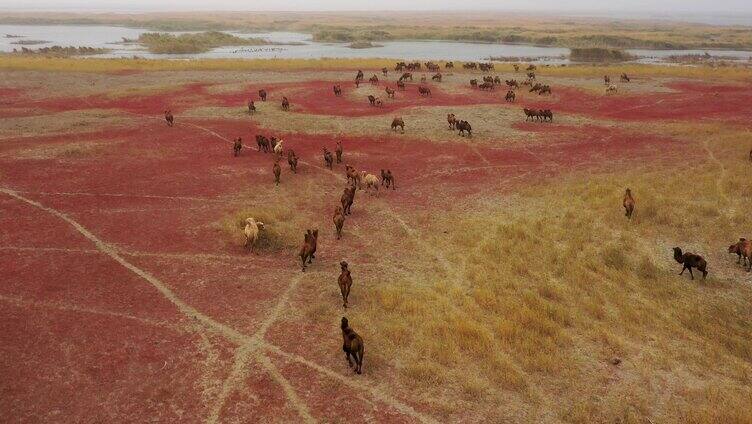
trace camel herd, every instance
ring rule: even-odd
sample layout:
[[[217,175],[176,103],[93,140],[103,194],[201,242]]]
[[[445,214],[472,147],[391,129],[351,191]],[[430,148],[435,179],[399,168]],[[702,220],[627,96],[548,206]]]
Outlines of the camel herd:
[[[346,183],[332,217],[337,241],[341,239],[345,222],[352,213],[352,208],[358,189],[377,196],[380,188],[396,190],[396,179],[390,169],[381,169],[379,175],[356,170],[352,165],[344,164]],[[299,159],[294,150],[285,150],[281,139],[259,134],[255,136],[258,153],[274,154],[272,170],[275,185],[280,185],[282,170],[280,163],[285,153],[290,170],[297,175]],[[343,346],[347,361],[356,373],[362,373],[364,345],[363,339],[351,328],[347,319],[343,317],[341,323]],[[552,93],[551,86],[535,82],[535,65],[529,65],[526,70],[528,79],[521,83],[514,79],[503,81],[508,88],[505,100],[514,103],[516,96],[515,91],[525,85],[530,86],[529,92],[543,95]],[[405,90],[404,82],[413,80],[412,72],[425,68],[436,73],[432,79],[437,82],[442,81],[439,65],[431,62],[422,64],[418,62],[407,63],[399,61],[394,70],[403,72],[396,84],[399,89]],[[298,255],[303,273],[312,264],[317,250],[319,229],[306,229]],[[676,247],[674,251],[674,259],[683,266],[680,276],[687,270],[693,280],[693,269],[701,272],[704,279],[707,275],[707,263],[704,258]],[[247,217],[244,222],[245,248],[253,253],[262,231],[266,230],[266,224],[253,217]],[[341,260],[338,281],[344,309],[349,307],[349,296],[353,282],[349,264]],[[748,271],[752,271],[752,242],[743,238],[729,247],[728,252],[738,255],[738,262],[744,261]],[[325,146],[321,147],[324,167],[333,171],[335,166],[342,163],[344,151],[342,143],[337,140],[334,154]],[[460,136],[472,137],[472,125],[451,113],[446,116],[449,129],[457,131]],[[549,109],[535,109],[523,108],[526,121],[553,122],[553,112]],[[484,76],[481,84],[475,79],[470,80],[471,87],[489,91],[502,84],[501,77]],[[628,187],[623,198],[623,206],[627,219],[632,219],[635,211],[635,198]],[[486,63],[464,63],[464,69],[479,69],[486,72],[494,69],[494,65]],[[405,121],[399,116],[393,118],[391,125],[393,131],[405,132]],[[242,137],[237,137],[232,142],[233,156],[238,157],[244,147]],[[376,107],[383,107],[383,101],[374,95],[367,95],[369,105]],[[163,115],[168,126],[173,127],[176,119],[168,108]],[[603,79],[608,93],[617,91],[615,87],[607,74]],[[430,97],[432,92],[428,86],[418,85],[419,96]],[[340,97],[343,92],[340,84],[334,84],[333,89],[334,97]],[[282,96],[281,106],[284,111],[290,110],[290,100]],[[269,94],[262,88],[258,93],[258,100],[265,102]],[[247,105],[249,115],[256,112],[255,102],[251,99]],[[364,71],[358,70],[355,81],[357,87],[364,78]],[[384,90],[389,98],[394,98],[396,91],[388,86]],[[379,78],[374,74],[368,81],[375,86],[379,84]],[[621,82],[630,82],[629,77],[623,73],[620,78]],[[445,69],[454,69],[454,62],[446,62]],[[382,73],[386,78],[389,69],[383,68]],[[514,64],[515,71],[519,71],[519,65]]]

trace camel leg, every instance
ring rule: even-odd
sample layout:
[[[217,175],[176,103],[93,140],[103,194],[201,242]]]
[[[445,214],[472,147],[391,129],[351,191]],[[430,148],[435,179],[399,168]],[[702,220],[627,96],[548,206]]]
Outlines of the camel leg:
[[[682,270],[679,274],[680,276],[684,274],[683,273],[687,268],[687,267],[685,264]]]
[[[692,269],[690,266],[688,269],[692,280],[694,279]]]
[[[350,358],[351,353],[347,350],[343,348],[345,350],[346,356],[346,360],[347,360],[349,365],[352,369],[353,366],[353,363]]]

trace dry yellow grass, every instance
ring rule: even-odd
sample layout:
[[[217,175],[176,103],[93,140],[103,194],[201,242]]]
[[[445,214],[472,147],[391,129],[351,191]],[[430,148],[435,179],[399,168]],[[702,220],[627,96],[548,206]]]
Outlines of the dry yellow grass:
[[[58,144],[38,146],[36,145],[25,148],[12,150],[3,154],[2,156],[22,160],[59,159],[79,159],[94,156],[103,152],[114,143],[113,142],[104,140],[88,140],[84,142],[73,142]]]
[[[748,406],[752,395],[752,324],[745,318],[752,314],[752,288],[748,276],[724,250],[738,236],[740,229],[752,228],[752,196],[747,193],[744,133],[730,127],[724,131],[713,125],[681,127],[671,123],[664,130],[704,150],[703,135],[715,134],[707,143],[717,161],[707,158],[685,170],[645,166],[627,172],[575,175],[544,185],[521,189],[514,196],[469,198],[441,216],[417,214],[407,217],[415,230],[394,239],[401,226],[387,218],[380,226],[388,235],[371,235],[403,252],[413,252],[379,268],[378,276],[359,276],[356,308],[349,312],[373,346],[369,360],[396,371],[397,384],[419,392],[436,413],[449,421],[462,418],[538,422],[643,422],[752,423]],[[707,257],[711,276],[705,281],[676,276],[681,267],[672,258],[671,248],[678,245]],[[625,186],[633,188],[638,204],[635,219],[630,222],[622,215],[621,198]],[[310,308],[327,308],[328,297]],[[311,313],[307,317],[313,321],[329,315]],[[623,360],[617,367],[610,363],[615,357]],[[691,196],[687,191],[687,181],[692,181]]]
[[[71,134],[89,132],[103,128],[123,127],[132,125],[131,120],[110,110],[94,109],[68,111],[45,115],[42,117],[38,116],[18,117],[0,120],[0,139],[33,136],[40,136],[64,133]]]
[[[377,58],[369,59],[347,58],[297,59],[213,59],[179,60],[68,58],[43,58],[0,56],[0,69],[33,71],[78,72],[168,71],[303,71],[307,70],[322,71],[353,69],[380,69],[385,66],[391,69],[396,61],[392,59]],[[570,77],[601,77],[605,74],[617,76],[624,71],[629,75],[663,77],[704,78],[747,81],[752,79],[752,69],[744,66],[715,67],[705,66],[657,66],[627,63],[623,64],[602,66],[582,65],[540,67],[537,72],[543,75]],[[509,72],[513,69],[511,64],[497,64],[497,73]],[[460,62],[456,62],[454,72],[461,74],[470,74],[474,72],[462,70]]]

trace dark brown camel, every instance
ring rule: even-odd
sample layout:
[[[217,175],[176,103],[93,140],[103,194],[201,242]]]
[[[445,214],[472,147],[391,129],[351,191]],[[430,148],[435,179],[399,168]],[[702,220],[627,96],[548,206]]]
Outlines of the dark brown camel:
[[[673,248],[674,254],[674,258],[678,263],[683,264],[683,268],[679,275],[682,275],[685,270],[689,270],[691,279],[694,279],[692,271],[692,267],[703,273],[703,279],[705,279],[708,273],[706,269],[707,267],[707,262],[702,256],[687,252],[685,253],[678,247]]]
[[[341,269],[341,273],[338,279],[338,285],[339,285],[343,301],[343,307],[346,308],[348,307],[348,299],[350,291],[352,284],[352,279],[351,274],[348,268],[348,263],[345,261],[340,262]]]
[[[349,323],[346,317],[342,317],[341,323],[341,327],[343,339],[343,351],[345,352],[347,361],[351,368],[358,374],[362,374],[362,367],[364,352],[364,344],[362,338],[354,331],[350,328]],[[351,357],[354,361],[354,367]]]

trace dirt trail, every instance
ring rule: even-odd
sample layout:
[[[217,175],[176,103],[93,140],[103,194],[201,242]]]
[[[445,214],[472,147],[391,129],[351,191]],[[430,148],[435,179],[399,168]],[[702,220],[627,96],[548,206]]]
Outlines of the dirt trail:
[[[249,372],[248,361],[254,358],[283,390],[288,401],[304,422],[315,422],[308,408],[300,399],[286,379],[264,354],[258,351],[263,348],[284,355],[281,350],[263,340],[265,334],[279,317],[289,300],[290,295],[305,275],[301,274],[294,278],[266,319],[254,335],[248,336],[202,313],[182,300],[165,284],[147,271],[140,268],[128,261],[112,246],[99,239],[87,229],[64,213],[23,196],[13,190],[0,187],[0,192],[15,199],[53,215],[66,222],[94,244],[97,250],[145,280],[176,306],[182,314],[199,322],[204,330],[221,336],[238,346],[231,372],[223,384],[221,392],[210,412],[206,422],[215,423],[219,421],[222,409],[229,395],[242,383],[244,375]],[[295,357],[296,362],[302,363],[316,371],[345,382],[355,389],[364,390],[379,400],[423,422],[434,422],[431,418],[419,413],[410,407],[375,389],[371,389],[360,384],[356,384],[340,374],[325,368],[303,358]],[[18,302],[20,301],[0,296],[0,300]],[[126,316],[131,319],[141,320],[137,317]]]

